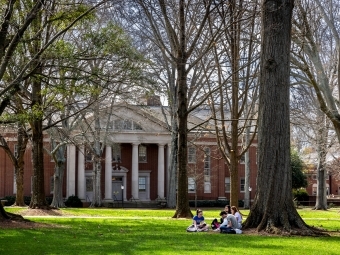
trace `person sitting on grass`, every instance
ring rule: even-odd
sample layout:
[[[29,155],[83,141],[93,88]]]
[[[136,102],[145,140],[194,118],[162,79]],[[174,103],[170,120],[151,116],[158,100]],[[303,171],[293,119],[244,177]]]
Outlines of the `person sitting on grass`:
[[[193,217],[193,224],[197,230],[198,231],[208,231],[208,226],[204,221],[203,211],[199,209],[197,209],[196,214],[197,215]]]
[[[223,219],[223,222],[220,226],[220,231],[224,231],[222,230],[229,228],[238,229],[238,224],[235,216],[231,214],[227,214],[225,211],[221,211],[220,215]]]
[[[225,205],[224,211],[228,214],[232,214],[231,210],[231,206],[229,205]],[[222,224],[224,219],[221,217],[220,220],[220,224]]]
[[[238,223],[238,229],[241,229],[242,227],[242,215],[236,206],[232,206],[231,209],[232,214],[235,216]]]

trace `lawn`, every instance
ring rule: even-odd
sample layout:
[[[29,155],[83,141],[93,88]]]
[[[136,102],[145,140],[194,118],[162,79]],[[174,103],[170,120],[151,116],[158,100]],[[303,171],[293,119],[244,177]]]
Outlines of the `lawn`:
[[[340,235],[329,237],[292,237],[247,235],[229,235],[212,232],[200,233],[188,233],[184,230],[192,222],[187,219],[172,219],[173,210],[101,209],[74,209],[68,208],[61,211],[68,216],[56,217],[24,217],[36,222],[45,223],[50,227],[34,229],[2,229],[0,224],[0,254],[24,254],[45,255],[60,254],[120,254],[124,255],[143,254],[195,254],[206,255],[228,253],[247,254],[339,254],[340,248]],[[306,208],[298,210],[305,222],[311,225],[321,227],[331,231],[340,230],[339,208],[326,211],[313,211]],[[203,214],[209,224],[213,218],[218,216],[219,210],[215,209],[206,209]],[[15,208],[4,208],[10,212],[18,212],[25,209]],[[241,211],[246,215],[248,211]]]

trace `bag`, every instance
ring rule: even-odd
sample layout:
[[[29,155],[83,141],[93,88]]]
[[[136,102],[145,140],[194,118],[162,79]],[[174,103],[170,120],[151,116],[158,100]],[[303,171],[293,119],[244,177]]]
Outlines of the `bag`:
[[[190,225],[187,229],[186,231],[189,232],[197,232],[197,230],[195,226],[194,225]]]
[[[238,229],[235,229],[237,235],[238,234],[242,234],[242,230]]]
[[[236,231],[231,227],[228,227],[220,229],[220,233],[231,234],[236,234]]]
[[[219,228],[220,226],[220,224],[216,218],[212,221],[211,226],[211,228],[214,230]]]

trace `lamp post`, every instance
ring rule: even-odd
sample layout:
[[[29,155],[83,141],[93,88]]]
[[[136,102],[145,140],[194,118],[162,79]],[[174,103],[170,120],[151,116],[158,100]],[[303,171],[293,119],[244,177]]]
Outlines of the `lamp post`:
[[[251,207],[251,193],[252,189],[253,188],[249,187],[249,210]]]
[[[122,199],[122,208],[124,208],[123,204],[124,200],[123,194],[124,190],[124,187],[125,186],[121,185],[121,189]]]

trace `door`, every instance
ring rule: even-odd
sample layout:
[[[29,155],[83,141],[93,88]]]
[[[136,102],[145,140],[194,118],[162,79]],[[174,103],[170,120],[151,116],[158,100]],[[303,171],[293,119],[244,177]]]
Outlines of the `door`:
[[[139,191],[139,199],[143,201],[145,201],[149,200],[149,194],[148,188],[149,190],[148,183],[148,178],[143,176],[140,176],[138,181]]]
[[[123,188],[122,190],[123,182],[122,178],[117,178],[117,176],[113,182],[112,180],[112,196],[113,200],[117,200],[122,201],[123,199],[123,190],[124,192]]]

